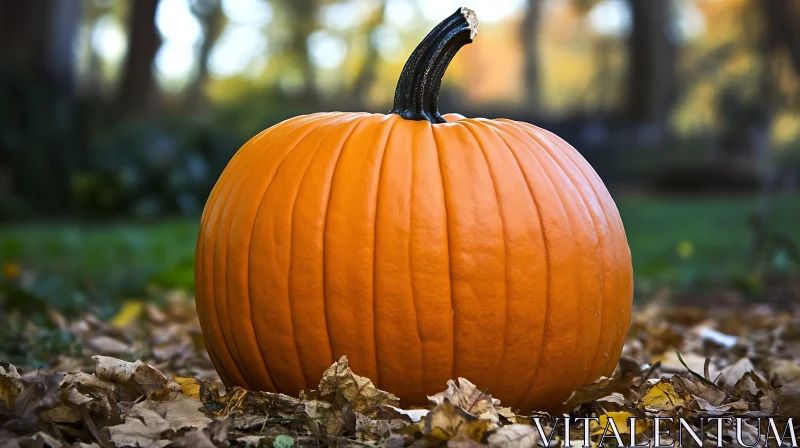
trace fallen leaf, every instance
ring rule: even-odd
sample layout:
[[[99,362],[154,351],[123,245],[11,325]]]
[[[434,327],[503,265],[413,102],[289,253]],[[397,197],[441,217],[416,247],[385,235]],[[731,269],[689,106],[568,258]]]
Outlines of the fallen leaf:
[[[687,407],[687,401],[691,398],[687,395],[676,392],[672,384],[666,379],[662,379],[653,385],[641,399],[640,407],[647,411],[659,414],[665,413],[670,414],[674,414],[678,409]]]
[[[417,423],[421,421],[429,411],[428,409],[420,409],[404,410],[394,406],[390,405],[382,405],[381,409],[389,413],[390,416],[396,418],[403,418],[407,419],[410,423]]]
[[[653,358],[652,362],[661,362],[661,370],[667,373],[675,374],[682,373],[687,371],[687,367],[700,375],[704,375],[704,369],[707,357],[691,353],[680,354],[683,361],[686,365],[684,366],[675,351],[671,350],[660,356]],[[708,380],[713,382],[719,373],[719,371],[714,365],[709,365],[709,376]]]
[[[165,389],[168,383],[167,377],[153,367],[138,360],[134,362],[129,362],[110,357],[97,355],[92,357],[96,362],[95,375],[99,378],[120,385],[122,385],[143,395],[147,395]]]
[[[451,440],[462,434],[474,441],[479,442],[482,438],[484,433],[489,427],[489,420],[480,419],[474,415],[455,405],[448,398],[443,398],[442,402],[429,412],[425,417],[424,421],[423,434],[439,440]]]
[[[145,301],[139,300],[128,300],[123,303],[117,314],[110,319],[109,324],[113,327],[122,329],[130,326],[141,317],[145,309]]]
[[[173,376],[173,378],[180,387],[183,394],[188,397],[197,400],[201,400],[200,391],[201,393],[201,382],[199,379],[191,377],[185,377]]]
[[[768,371],[768,375],[771,379],[774,375],[783,383],[790,383],[800,381],[800,363],[785,359],[775,359],[770,363],[770,367]]]
[[[108,355],[123,355],[132,352],[132,346],[120,340],[105,335],[101,335],[90,339],[87,343],[87,347],[98,353]]]
[[[781,393],[779,401],[779,413],[783,416],[795,416],[800,415],[800,382],[793,382],[793,383],[785,385],[781,388]]]
[[[512,425],[500,427],[492,431],[487,440],[489,448],[533,448],[539,443],[540,439],[537,429],[530,425],[514,424]]]
[[[359,440],[366,440],[377,441],[388,437],[394,431],[398,431],[408,426],[409,422],[403,419],[371,419],[360,413],[355,413],[356,419],[355,432]]]
[[[257,435],[249,435],[245,436],[237,437],[236,441],[240,444],[246,447],[256,447],[263,446],[262,442],[265,438],[265,436]]]
[[[321,396],[340,394],[348,402],[352,404],[353,410],[371,417],[377,413],[381,405],[399,405],[399,400],[394,394],[377,389],[370,379],[354,374],[348,364],[347,357],[343,356],[335,363],[325,371],[319,385],[319,392]]]
[[[31,436],[17,437],[10,442],[2,446],[11,448],[16,447],[41,447],[60,448],[64,446],[60,441],[48,434],[40,431]]]
[[[618,393],[624,397],[630,392],[630,379],[626,378],[613,378],[601,377],[594,382],[577,388],[564,403],[567,408],[571,409],[582,404],[592,402],[600,398],[608,396],[614,393]]]
[[[735,336],[725,334],[711,327],[703,325],[695,329],[700,338],[726,348],[733,348],[737,343],[739,339]]]
[[[156,412],[167,420],[170,428],[176,431],[185,427],[204,428],[212,421],[199,409],[203,406],[199,401],[187,397],[181,393],[174,392],[168,396],[166,400],[160,401],[146,400],[135,405],[133,409],[148,409]]]
[[[186,447],[191,448],[213,448],[227,445],[228,433],[233,417],[232,415],[225,418],[219,418],[211,422],[204,429],[194,428],[182,436],[182,438],[171,443],[166,446],[178,448]]]
[[[13,409],[15,401],[19,393],[23,386],[20,376],[17,369],[14,365],[0,361],[0,400],[4,401],[9,409]]]
[[[673,376],[671,381],[676,391],[680,394],[687,394],[696,398],[701,398],[713,406],[717,406],[721,404],[726,400],[728,395],[723,391],[717,387],[710,385],[699,380],[693,376]]]
[[[168,445],[171,441],[162,439],[161,433],[170,429],[170,424],[156,411],[142,407],[135,407],[127,413],[124,423],[108,427],[111,441],[118,447],[137,446],[142,448],[161,447]]]
[[[635,415],[629,412],[609,412],[599,415],[599,419],[598,426],[592,432],[593,435],[603,435],[609,419],[613,420],[617,429],[620,434],[630,434],[629,419],[632,418],[637,418],[635,430],[636,434],[640,434],[647,430],[649,426],[646,419],[639,415]],[[609,436],[613,436],[613,432],[609,431],[607,435]]]
[[[427,398],[434,404],[440,404],[447,400],[466,411],[483,419],[490,420],[496,426],[499,422],[499,416],[498,409],[500,406],[501,402],[480,389],[465,378],[458,378],[458,384],[452,380],[448,380],[446,390]]]
[[[716,382],[722,386],[734,386],[749,372],[755,372],[755,368],[751,360],[745,357],[740,359],[734,363],[723,368]]]

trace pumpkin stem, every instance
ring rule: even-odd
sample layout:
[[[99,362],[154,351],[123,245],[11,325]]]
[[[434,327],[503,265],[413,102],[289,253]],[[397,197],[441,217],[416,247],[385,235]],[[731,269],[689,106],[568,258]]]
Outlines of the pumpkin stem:
[[[478,31],[478,18],[472,10],[462,7],[435,27],[416,48],[407,61],[401,73],[396,89],[393,108],[390,112],[410,120],[426,120],[434,124],[447,122],[438,111],[438,98],[443,76],[449,64],[457,52],[466,44],[471,43]]]

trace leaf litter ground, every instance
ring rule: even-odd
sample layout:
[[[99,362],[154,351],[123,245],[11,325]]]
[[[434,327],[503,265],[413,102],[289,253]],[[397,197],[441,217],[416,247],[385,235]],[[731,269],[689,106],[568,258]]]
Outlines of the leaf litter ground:
[[[556,415],[519,413],[491,397],[491,392],[460,377],[442,385],[443,391],[431,397],[427,408],[405,408],[390,391],[382,391],[350,369],[344,356],[325,372],[316,390],[302,391],[297,397],[222,386],[205,351],[191,298],[176,290],[161,307],[145,301],[130,301],[107,323],[90,314],[69,319],[53,310],[47,310],[49,324],[74,340],[70,350],[53,355],[48,368],[10,363],[0,353],[0,446],[17,447],[167,447],[270,446],[280,448],[300,446],[531,447],[545,445],[532,417],[540,417],[544,434],[550,434]],[[766,416],[800,417],[800,303],[751,305],[729,293],[725,300],[713,300],[714,306],[675,304],[658,297],[636,310],[624,352],[613,375],[576,389],[565,403],[572,418],[597,417],[597,423],[589,427],[596,445],[608,424],[615,424],[625,441],[630,440],[628,419],[636,416],[638,440],[647,440],[653,417],[684,417],[698,432],[702,418],[739,416],[756,418]],[[14,339],[18,350],[24,353],[42,342],[38,326],[13,310],[0,317],[2,326],[14,322],[21,329]],[[742,436],[747,444],[763,438],[765,432],[745,422]],[[565,431],[556,422],[552,446],[562,445]],[[702,429],[713,446],[719,436],[715,426]],[[728,446],[735,446],[736,435],[731,429],[720,436]],[[582,441],[584,428],[573,427],[572,440]],[[614,437],[607,437],[604,442],[616,445]]]

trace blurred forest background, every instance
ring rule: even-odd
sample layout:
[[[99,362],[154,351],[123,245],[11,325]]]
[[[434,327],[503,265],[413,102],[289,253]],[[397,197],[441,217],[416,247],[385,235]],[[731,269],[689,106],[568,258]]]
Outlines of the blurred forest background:
[[[26,294],[57,297],[71,306],[139,293],[147,285],[191,287],[193,255],[199,215],[214,181],[241,144],[261,130],[297,114],[337,110],[389,111],[395,83],[407,56],[433,25],[463,5],[475,10],[481,22],[479,36],[456,57],[444,80],[440,110],[473,116],[514,118],[548,128],[568,140],[590,161],[611,190],[622,213],[633,254],[638,291],[646,293],[663,284],[699,285],[722,281],[749,292],[763,291],[775,275],[793,279],[800,270],[800,194],[800,0],[129,0],[0,0],[0,221],[0,255],[5,277]],[[25,279],[27,270],[60,274],[32,277]],[[797,283],[789,294],[797,298]]]

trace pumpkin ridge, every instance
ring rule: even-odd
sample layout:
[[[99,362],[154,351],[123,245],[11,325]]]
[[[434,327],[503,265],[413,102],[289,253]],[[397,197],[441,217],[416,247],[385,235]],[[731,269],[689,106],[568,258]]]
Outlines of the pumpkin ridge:
[[[196,245],[196,258],[202,261],[195,265],[194,281],[195,285],[195,304],[201,328],[208,327],[205,312],[206,300],[202,292],[205,281],[203,269],[205,264],[203,263],[205,250],[204,233],[205,229],[208,224],[209,216],[219,200],[218,191],[217,187],[224,188],[229,179],[225,178],[215,184],[210,194],[201,218],[201,222]],[[211,359],[215,367],[224,383],[229,384],[230,378],[224,368],[224,364],[218,358],[214,341],[208,331],[201,331],[204,343]]]
[[[409,267],[409,289],[411,296],[415,319],[417,335],[417,339],[419,343],[421,361],[420,366],[421,373],[420,378],[420,390],[425,391],[425,345],[422,340],[422,332],[420,326],[419,310],[420,308],[417,303],[417,297],[413,283],[414,273],[412,256],[413,234],[412,228],[414,221],[414,209],[413,205],[414,193],[414,182],[416,178],[415,174],[413,153],[415,152],[413,147],[407,151],[409,158],[410,175],[409,190],[408,236],[407,255]]]
[[[377,183],[375,195],[375,212],[373,218],[373,236],[372,289],[373,335],[375,346],[375,367],[376,377],[374,381],[375,386],[380,388],[380,372],[378,332],[377,330],[378,318],[375,304],[377,299],[376,286],[377,245],[377,234],[378,230],[377,225],[378,212],[379,208],[378,203],[380,196],[383,165],[388,148],[392,133],[398,121],[388,114],[388,118],[392,120],[386,137],[382,145],[383,148],[380,154],[381,160],[377,172]]]
[[[475,135],[470,128],[472,126],[479,126],[478,121],[464,120],[460,123],[464,127],[474,140],[476,145],[483,156],[491,180],[495,198],[500,216],[501,230],[503,237],[503,251],[504,261],[503,265],[504,281],[504,292],[503,296],[505,304],[505,318],[502,345],[503,349],[499,366],[501,367],[505,365],[506,355],[506,342],[508,339],[509,317],[509,309],[508,260],[508,250],[509,244],[503,210],[504,210],[497,187],[497,181],[496,174],[493,170],[485,151],[479,140]],[[502,371],[497,373],[502,375]]]
[[[322,244],[321,258],[322,266],[321,272],[322,283],[323,311],[325,316],[326,332],[328,339],[328,343],[332,358],[330,361],[331,365],[335,360],[335,353],[331,336],[330,321],[328,314],[328,302],[325,285],[326,281],[325,256],[325,244],[328,219],[330,212],[331,199],[333,196],[333,180],[335,177],[341,155],[353,134],[365,121],[358,120],[357,124],[350,130],[341,144],[338,149],[335,157],[333,160],[333,166],[330,177],[327,182],[327,196],[325,208],[325,212],[323,216],[323,224],[321,240]]]
[[[217,182],[211,191],[209,200],[204,208],[205,217],[201,222],[202,228],[198,235],[198,240],[202,242],[203,253],[206,252],[206,245],[202,230],[208,223],[217,207],[224,207],[224,203],[219,202],[221,193],[227,187],[229,187],[228,194],[233,187],[231,182],[227,177],[220,182]],[[222,333],[221,326],[212,326],[220,335],[208,335],[208,340],[205,342],[206,332],[202,332],[204,335],[204,341],[210,349],[209,352],[213,362],[219,363],[220,367],[224,365],[233,365],[234,370],[233,377],[245,378],[243,374],[235,363],[222,362],[219,354],[220,350],[216,349],[220,341],[224,341],[224,336]],[[231,160],[226,170],[231,169],[239,164],[243,158],[244,151],[238,151]],[[249,140],[248,143],[255,143],[268,135],[273,133],[275,129],[271,128],[261,132]],[[202,293],[196,293],[196,297],[202,297],[200,301],[205,304],[207,299],[213,299],[214,305],[214,309],[216,309],[216,300],[213,296],[214,281],[213,274],[210,278],[212,295],[208,298],[204,297]],[[208,326],[208,320],[209,316],[205,313],[205,306],[198,307],[196,303],[196,308],[203,308],[203,312],[198,312],[198,318]],[[231,373],[222,368],[221,371],[226,373],[221,375],[222,379],[229,385],[231,381]],[[200,263],[199,269],[203,284],[206,280],[204,263]],[[225,351],[230,359],[234,360],[226,343]],[[220,216],[215,216],[215,222],[218,229]],[[213,269],[213,253],[210,262]],[[244,380],[242,384],[248,384]]]
[[[592,381],[596,378],[588,378],[593,374],[593,368],[596,362],[602,340],[603,331],[603,312],[605,304],[604,278],[603,275],[606,263],[601,248],[603,243],[600,239],[600,235],[598,231],[598,227],[592,212],[582,191],[576,188],[577,194],[586,208],[593,229],[598,238],[596,248],[596,252],[599,264],[599,269],[601,273],[601,281],[599,311],[600,314],[597,319],[600,325],[599,334],[602,336],[597,338],[592,362],[587,370],[587,374],[583,381],[583,385]],[[540,134],[532,129],[522,129],[540,145],[550,157],[561,169],[571,182],[576,183],[581,180],[576,178],[581,176],[588,186],[588,180],[572,161],[568,159],[566,163],[571,164],[579,174],[579,176],[572,175],[569,170],[564,168],[564,161],[560,158],[553,155],[556,152],[562,152],[545,136]]]
[[[528,139],[523,141],[521,151],[527,153],[540,169],[544,180],[548,183],[557,199],[552,205],[557,205],[563,214],[562,218],[568,222],[565,228],[569,230],[569,242],[579,241],[574,231],[576,221],[572,213],[575,210],[567,208],[566,204],[571,204],[572,194],[569,190],[565,190],[563,182],[559,182],[559,176],[565,176],[561,169],[549,155],[539,142],[512,124],[511,128]],[[580,349],[582,338],[577,338],[571,347],[566,347],[570,352],[570,357],[582,361]],[[564,381],[556,378],[558,382],[553,386],[554,378],[546,373],[545,377],[550,380],[549,389],[551,396],[554,387],[564,387]],[[548,323],[547,332],[551,337],[545,336],[545,341],[552,341],[558,338],[556,331]],[[566,284],[580,283],[579,277],[573,272]],[[570,291],[580,298],[584,288],[579,285],[577,290]],[[540,368],[534,381],[540,381],[541,368]],[[568,395],[572,388],[579,386],[574,383],[566,392]],[[545,360],[552,360],[552,352],[549,357],[544,355]],[[550,396],[544,396],[547,401],[552,400]],[[542,348],[547,352],[547,342]],[[564,282],[561,278],[561,287],[564,288]],[[577,325],[584,325],[583,319]]]
[[[258,384],[257,376],[252,377],[248,369],[249,363],[242,363],[243,357],[236,339],[235,333],[228,306],[228,292],[230,285],[228,274],[228,261],[231,230],[238,208],[239,202],[252,173],[255,169],[256,163],[251,163],[245,166],[245,171],[239,175],[227,195],[228,199],[224,205],[220,215],[216,238],[215,249],[211,258],[215,260],[218,256],[216,251],[222,251],[224,255],[220,256],[222,260],[222,282],[220,298],[216,304],[217,316],[225,343],[234,360],[239,359],[240,365],[244,366],[241,372],[250,388]],[[258,160],[262,154],[254,150],[251,159]],[[220,249],[221,239],[224,238],[224,249]],[[227,235],[223,237],[221,235],[227,227]],[[227,332],[223,321],[227,320]],[[219,311],[221,305],[224,312]],[[254,146],[258,142],[253,142]]]
[[[565,207],[574,201],[572,190],[562,188],[571,186],[574,190],[574,185],[562,182],[557,182],[557,178],[562,176],[567,179],[567,175],[560,166],[551,156],[540,141],[528,133],[516,126],[516,122],[510,120],[505,123],[509,128],[527,139],[522,142],[522,150],[529,154],[541,168],[544,179],[548,182],[559,199],[552,204],[562,207],[563,217],[570,223],[566,227],[571,233],[570,241],[579,241],[575,233],[575,225],[578,209]],[[576,339],[574,343],[572,356],[582,362],[585,355],[594,356],[586,350],[578,350],[582,346],[582,339]],[[578,288],[571,292],[580,296],[585,293],[586,287],[580,284],[579,276],[571,279],[569,285],[573,281],[579,283]],[[571,386],[577,388],[579,380],[575,380],[576,376],[570,376],[570,380],[576,383]],[[557,337],[545,337],[545,340],[553,340]],[[585,316],[581,321],[581,325],[585,325]],[[548,330],[551,335],[553,331],[548,324]],[[538,371],[535,382],[539,381]],[[548,395],[545,400],[552,400]],[[592,367],[588,365],[587,370]]]
[[[236,325],[231,321],[232,313],[228,310],[228,318],[234,343],[239,346],[238,340],[243,338],[247,340],[252,335],[251,349],[247,353],[248,358],[253,357],[252,349],[254,344],[257,357],[263,365],[267,364],[263,355],[260,342],[252,325],[253,310],[250,303],[249,286],[250,278],[248,273],[242,296],[247,296],[247,306],[241,307],[249,313],[249,319],[243,319],[252,322],[248,332],[246,327]],[[236,221],[236,217],[240,209],[241,198],[249,188],[254,179],[260,174],[253,169],[259,164],[254,162],[248,171],[240,176],[244,179],[241,192],[236,199],[236,204],[230,219],[229,240],[233,230],[233,226]],[[299,128],[327,117],[329,113],[322,117],[311,114],[295,122],[285,122],[284,126],[278,128],[281,132],[276,137],[276,142],[281,142]],[[268,369],[264,369],[262,378],[257,373],[256,378],[257,389],[269,388],[276,391],[276,385]],[[256,161],[261,160],[265,157],[270,157],[266,153],[267,149],[260,147],[254,147]],[[251,239],[248,243],[248,249],[243,260],[245,266],[249,266],[249,253],[254,227],[252,224],[247,235],[251,235]],[[230,244],[228,244],[225,269],[227,274],[228,266],[234,262],[231,258]],[[229,291],[233,281],[226,279],[226,298],[232,296]],[[286,154],[292,153],[293,146]],[[340,115],[333,114],[336,119]]]
[[[231,258],[230,241],[237,215],[240,209],[241,198],[244,194],[253,176],[255,168],[258,164],[252,163],[246,166],[246,172],[242,173],[239,179],[241,182],[234,185],[233,190],[228,194],[235,196],[230,198],[232,211],[226,220],[228,231],[225,244],[224,283],[225,293],[223,297],[225,298],[224,303],[231,339],[237,355],[241,358],[243,352],[248,359],[252,354],[244,351],[237,340],[242,338],[242,336],[237,337],[240,327],[234,324],[231,311],[229,307],[228,298],[235,295],[230,292],[232,280],[228,277],[229,267],[232,262]],[[264,384],[256,373],[248,382],[252,387],[259,384]],[[253,157],[257,160],[264,156],[263,150],[259,151],[259,147],[255,147],[253,151]],[[267,376],[267,387],[274,387],[271,377]],[[232,191],[236,189],[236,185],[241,185],[238,190],[238,194]],[[297,128],[295,125],[284,130],[287,131]],[[245,373],[246,367],[242,373],[249,377],[252,372]],[[258,345],[257,338],[254,337],[257,347]],[[262,364],[264,362],[263,357],[261,357]],[[252,143],[257,145],[257,140]],[[252,365],[248,362],[245,366]],[[221,225],[217,232],[221,231]],[[252,228],[249,234],[252,235]],[[306,122],[304,119],[301,124]],[[285,129],[278,128],[280,131]],[[256,386],[257,389],[262,387]]]
[[[548,142],[553,152],[558,152],[567,162],[572,165],[579,175],[590,188],[601,211],[602,216],[607,224],[608,218],[603,203],[600,199],[594,187],[584,172],[575,162],[572,158],[567,155],[560,146],[548,139]],[[605,325],[604,314],[607,299],[604,292],[601,296],[599,322],[600,320],[600,336],[596,345],[594,359],[591,365],[595,364],[601,348],[602,337],[605,333],[603,329]],[[605,355],[606,359],[603,365],[603,372],[608,371],[608,364],[611,357],[609,356],[610,347],[606,347]],[[606,255],[601,255],[600,261],[601,273],[605,270],[606,261],[604,259]],[[600,233],[596,232],[598,236],[598,243],[602,246],[607,246],[611,244],[609,241],[600,241]],[[615,262],[617,261],[617,255],[613,247],[610,251]],[[613,270],[616,282],[618,280],[619,274],[619,270]],[[587,383],[596,379],[587,377],[583,383]],[[616,291],[616,286],[611,291]],[[608,225],[603,227],[608,229]]]
[[[453,334],[452,332],[453,357],[452,372],[449,379],[455,378],[457,358],[455,349],[456,345],[457,328],[456,323],[454,294],[453,281],[453,275],[452,246],[450,226],[450,214],[447,208],[448,194],[445,185],[445,177],[442,165],[442,154],[439,148],[439,143],[436,137],[436,133],[431,125],[430,128],[433,139],[433,145],[437,155],[438,166],[443,194],[443,200],[442,204],[445,216],[445,229],[447,242],[448,260],[448,266],[450,289],[450,295],[452,322]]]
[[[606,207],[609,203],[602,199],[602,195],[598,192],[597,183],[600,180],[596,173],[592,170],[587,173],[587,167],[592,168],[586,164],[581,164],[580,159],[576,160],[575,155],[569,151],[561,147],[561,145],[556,145],[565,156],[569,160],[575,165],[586,180],[596,197],[607,223],[615,220],[614,215],[619,216],[613,201],[611,203],[614,207],[613,213],[610,214]],[[615,275],[617,288],[622,288],[622,283],[620,280],[620,269],[613,269]],[[622,348],[620,343],[614,343],[608,350],[614,353],[621,352]],[[612,250],[616,266],[621,264],[616,250]],[[608,365],[611,358],[608,358],[605,363],[603,371],[611,373]],[[545,134],[554,135],[548,131],[541,129]],[[615,224],[612,228],[617,229],[621,222]],[[627,239],[623,236],[622,240],[627,246]],[[609,231],[609,235],[613,241],[613,235]],[[614,245],[612,240],[609,244]],[[623,328],[628,327],[627,323]],[[620,232],[616,232],[618,237]]]
[[[272,174],[263,191],[259,200],[259,205],[254,216],[252,228],[250,234],[253,235],[258,217],[264,202],[264,198],[281,165],[286,158],[304,138],[323,124],[325,116],[313,114],[308,116],[308,120],[304,121],[296,127],[288,128],[283,136],[285,138],[302,126],[312,125],[316,123],[316,125],[310,129],[304,129],[304,134],[300,137],[295,136],[295,141],[284,155]],[[278,390],[276,382],[269,368],[269,364],[266,360],[269,352],[258,336],[255,327],[254,320],[251,318],[248,323],[251,330],[256,337],[256,344],[259,349],[259,356],[264,367],[267,378],[269,379],[275,391]],[[251,316],[254,316],[253,307],[253,303],[250,291],[252,290],[251,281],[253,277],[251,270],[251,261],[253,241],[252,235],[246,253],[246,257],[248,268],[248,284],[246,297],[249,305]],[[337,114],[335,118],[340,117]]]
[[[217,334],[211,340],[214,346],[223,348],[222,352],[234,362],[228,364],[234,366],[233,378],[240,377],[242,383],[249,386],[250,382],[246,378],[245,372],[235,363],[235,358],[226,338],[218,310],[220,305],[220,300],[216,296],[215,290],[219,287],[214,277],[213,272],[215,272],[214,265],[215,253],[217,245],[217,239],[226,207],[226,203],[221,203],[217,209],[217,214],[213,225],[216,225],[216,229],[209,232],[208,237],[213,239],[213,243],[209,262],[211,265],[210,289],[213,300],[213,307],[216,313],[217,325],[211,326],[217,330]],[[265,131],[250,139],[250,143],[255,143],[270,133]],[[229,195],[238,184],[237,180],[225,185],[229,187],[225,196]],[[238,161],[245,157],[237,157]],[[231,165],[232,168],[237,165]],[[215,200],[219,195],[215,196]],[[210,236],[213,232],[214,236]],[[210,213],[213,213],[213,208]]]
[[[214,298],[213,306],[217,325],[214,326],[220,331],[216,340],[224,349],[225,353],[231,358],[236,366],[238,373],[246,387],[251,388],[252,383],[244,368],[240,368],[241,360],[237,365],[236,360],[241,358],[238,352],[231,342],[230,327],[229,319],[225,319],[228,323],[228,329],[226,330],[223,324],[223,318],[224,314],[220,311],[221,306],[227,308],[226,300],[226,296],[219,293],[219,288],[226,288],[224,276],[221,282],[214,273],[221,270],[226,275],[226,267],[219,268],[220,262],[216,260],[219,257],[216,252],[221,251],[220,234],[224,226],[226,211],[230,206],[231,202],[229,199],[220,203],[216,220],[216,228],[212,229],[213,236],[209,236],[213,242],[212,249],[209,255],[212,268],[211,270],[211,291]],[[243,177],[236,177],[225,195],[226,199],[232,194],[243,181]],[[246,170],[251,171],[253,165],[250,165]]]
[[[361,114],[355,114],[352,116],[348,115],[341,117],[341,120],[330,121],[320,125],[318,129],[330,124],[329,129],[325,129],[325,134],[320,138],[312,155],[309,159],[305,167],[298,183],[289,213],[290,217],[289,233],[288,237],[290,242],[289,247],[289,256],[287,264],[288,271],[287,276],[287,284],[288,288],[287,295],[289,301],[290,311],[290,319],[292,323],[293,340],[302,377],[303,377],[304,388],[314,387],[309,384],[304,364],[297,341],[297,335],[295,319],[299,313],[295,312],[292,305],[294,302],[292,295],[292,258],[294,254],[295,245],[293,241],[295,237],[294,230],[295,213],[298,196],[309,169],[314,159],[319,153],[320,149],[326,141],[327,136],[340,125],[353,123],[346,135],[349,136],[353,129],[360,123]],[[304,139],[311,135],[308,133]],[[276,176],[279,169],[276,172]]]
[[[206,305],[206,301],[200,289],[202,289],[205,281],[203,273],[203,268],[204,264],[202,261],[195,266],[195,285],[200,284],[200,288],[196,286],[195,299],[195,305],[197,309],[198,319],[201,324],[201,328],[208,327],[204,310]],[[201,331],[203,337],[203,341],[206,347],[213,365],[219,373],[220,377],[225,384],[230,384],[230,377],[223,367],[226,365],[219,360],[213,339],[209,333],[205,331]],[[196,254],[198,254],[198,259],[203,260],[203,255],[205,251],[205,244],[202,235],[205,225],[201,225],[196,246]]]
[[[550,249],[547,237],[543,218],[538,200],[531,186],[531,182],[516,153],[503,135],[506,131],[502,129],[497,130],[493,124],[488,125],[499,137],[513,156],[519,170],[523,176],[536,210],[540,225],[540,233],[545,250],[546,278],[546,291],[544,316],[544,324],[543,326],[539,353],[528,390],[522,397],[521,402],[529,402],[528,397],[536,382],[542,359],[544,352],[544,342],[548,326],[551,304],[551,290],[550,286],[551,272]],[[512,134],[507,134],[515,139],[523,146],[525,145],[520,139]]]

